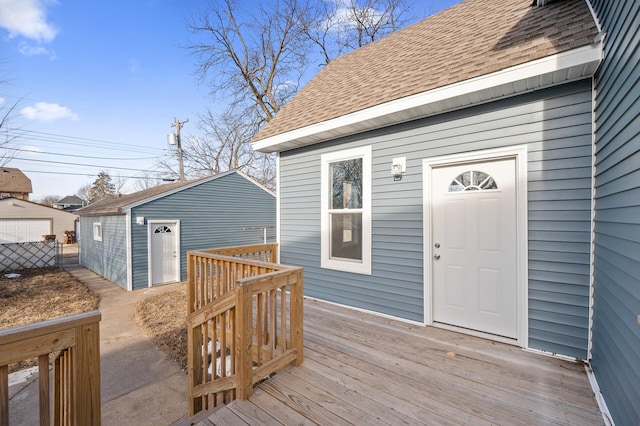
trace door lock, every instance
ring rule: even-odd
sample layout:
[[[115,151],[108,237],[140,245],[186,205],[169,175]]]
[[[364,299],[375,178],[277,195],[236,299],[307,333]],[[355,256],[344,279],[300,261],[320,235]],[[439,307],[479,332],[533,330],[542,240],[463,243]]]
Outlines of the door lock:
[[[435,254],[434,257],[435,260],[439,260],[440,259],[440,255],[439,254]]]
[[[435,245],[435,248],[440,248],[440,243],[435,243],[434,247]]]

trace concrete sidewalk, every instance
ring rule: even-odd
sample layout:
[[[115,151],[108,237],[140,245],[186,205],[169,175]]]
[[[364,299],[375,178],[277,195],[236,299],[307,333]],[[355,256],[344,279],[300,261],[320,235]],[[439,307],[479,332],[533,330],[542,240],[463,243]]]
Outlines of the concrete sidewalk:
[[[188,416],[187,394],[187,373],[179,368],[177,364],[168,360],[144,334],[134,319],[135,306],[141,300],[152,295],[178,289],[184,284],[174,284],[128,292],[78,264],[77,255],[73,256],[73,247],[64,247],[63,267],[80,281],[101,297],[99,309],[102,314],[100,328],[102,425],[169,425]],[[10,391],[11,425],[30,425],[38,423],[37,403],[37,377],[33,377],[25,382],[15,385]]]

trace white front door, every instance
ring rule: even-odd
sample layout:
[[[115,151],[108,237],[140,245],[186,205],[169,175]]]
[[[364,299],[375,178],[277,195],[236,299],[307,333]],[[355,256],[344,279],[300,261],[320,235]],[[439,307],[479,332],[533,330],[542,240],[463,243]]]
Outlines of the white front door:
[[[149,222],[150,274],[151,285],[160,284],[179,281],[179,259],[178,246],[179,230],[177,222]]]
[[[432,232],[431,249],[432,257],[433,321],[440,323],[514,339],[518,337],[518,313],[516,201],[516,160],[511,158],[479,162],[437,166],[432,169],[431,203]]]

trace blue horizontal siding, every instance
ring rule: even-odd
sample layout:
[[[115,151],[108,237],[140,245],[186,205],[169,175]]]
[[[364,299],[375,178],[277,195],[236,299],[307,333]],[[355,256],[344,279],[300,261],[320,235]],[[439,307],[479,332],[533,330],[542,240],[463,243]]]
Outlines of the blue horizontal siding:
[[[640,0],[622,0],[618,1],[594,0],[593,5],[605,33],[605,57],[596,75],[596,195],[593,322],[592,366],[602,392],[616,424],[640,425],[640,327],[638,320],[640,307],[640,96]]]
[[[79,263],[123,288],[127,288],[126,252],[125,217],[121,215],[106,215],[104,216],[81,216],[79,220]],[[102,241],[94,241],[93,236],[93,223],[102,223]]]
[[[239,174],[232,173],[148,202],[132,209],[132,277],[134,290],[149,287],[148,242],[148,226],[135,225],[135,216],[143,216],[147,220],[180,220],[180,280],[186,280],[186,255],[188,251],[210,248],[263,243],[263,230],[242,230],[246,227],[276,226],[276,201],[274,196]],[[271,242],[275,241],[275,228],[267,231],[267,240]]]
[[[591,81],[586,80],[554,88],[333,141],[281,153],[281,262],[305,267],[305,293],[310,296],[416,321],[424,321],[423,218],[422,159],[492,148],[526,145],[528,153],[528,175],[530,306],[530,347],[585,359],[588,347],[589,271],[591,233],[592,125]],[[320,158],[322,154],[367,145],[372,145],[372,254],[373,264],[371,277],[320,268]],[[399,183],[393,180],[388,171],[392,158],[406,156],[407,171]]]

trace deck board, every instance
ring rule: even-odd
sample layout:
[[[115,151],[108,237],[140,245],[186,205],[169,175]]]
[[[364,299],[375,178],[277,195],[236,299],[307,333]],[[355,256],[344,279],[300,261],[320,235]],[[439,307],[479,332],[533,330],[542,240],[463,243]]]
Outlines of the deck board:
[[[480,425],[499,424],[602,425],[603,421],[583,366],[577,363],[531,353],[514,346],[436,328],[402,322],[313,300],[305,300],[304,329],[305,360],[301,366],[290,367],[258,385],[249,401],[235,401],[208,414],[207,420],[196,424],[203,426],[214,424],[332,424],[405,425],[424,424],[437,425],[469,424]]]

